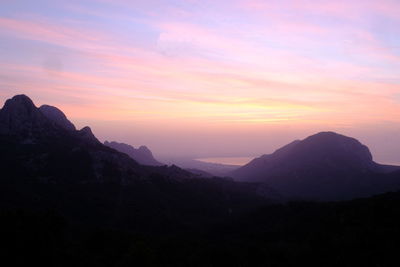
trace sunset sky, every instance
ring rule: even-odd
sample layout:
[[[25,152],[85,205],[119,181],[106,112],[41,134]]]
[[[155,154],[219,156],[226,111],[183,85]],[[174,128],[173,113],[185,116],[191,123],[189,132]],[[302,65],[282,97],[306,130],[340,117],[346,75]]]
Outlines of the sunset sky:
[[[0,97],[1,103],[16,94],[27,94],[37,105],[48,104],[61,108],[78,128],[89,125],[100,140],[116,140],[136,146],[144,144],[161,157],[170,155],[199,157],[232,156],[256,156],[270,152],[294,139],[301,139],[316,132],[330,130],[354,137],[370,147],[377,162],[400,163],[400,1],[396,0],[294,0],[290,1],[202,0],[145,0],[71,0],[67,1],[43,0],[0,0]]]

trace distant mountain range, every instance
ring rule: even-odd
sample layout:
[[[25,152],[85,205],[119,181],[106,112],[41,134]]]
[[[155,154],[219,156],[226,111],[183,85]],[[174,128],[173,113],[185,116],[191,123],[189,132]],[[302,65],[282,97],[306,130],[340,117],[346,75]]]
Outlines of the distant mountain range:
[[[355,139],[332,132],[322,132],[301,140],[296,140],[268,155],[264,155],[251,161],[251,162],[232,172],[231,176],[241,181],[263,182],[274,188],[285,196],[292,198],[305,198],[326,200],[343,199],[366,196],[400,188],[400,167],[383,165],[374,162],[368,148]]]
[[[105,141],[104,144],[105,145],[114,149],[118,151],[126,154],[139,163],[143,165],[158,166],[166,165],[157,161],[154,157],[151,151],[145,146],[141,146],[137,149],[130,145],[113,141],[111,142]]]

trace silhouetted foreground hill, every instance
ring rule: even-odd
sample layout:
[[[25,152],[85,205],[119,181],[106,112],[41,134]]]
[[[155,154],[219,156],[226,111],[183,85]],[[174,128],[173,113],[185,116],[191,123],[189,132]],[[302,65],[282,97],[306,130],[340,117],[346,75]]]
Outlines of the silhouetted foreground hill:
[[[232,176],[239,180],[264,182],[287,197],[293,198],[320,199],[324,200],[347,199],[372,195],[400,188],[400,176],[399,167],[381,165],[374,162],[368,148],[355,139],[331,132],[320,132],[301,141],[297,140],[279,149],[272,154],[259,157],[242,167],[232,172]]]
[[[366,199],[332,203],[292,202],[286,204],[265,206],[256,211],[227,219],[223,223],[201,229],[187,228],[183,231],[163,234],[125,231],[120,228],[98,228],[87,224],[80,227],[70,223],[65,217],[54,211],[39,211],[35,212],[24,210],[0,211],[0,243],[3,248],[1,262],[7,262],[7,266],[21,266],[38,264],[42,266],[230,266],[284,266],[335,267],[339,266],[352,267],[398,266],[398,245],[400,241],[400,193],[391,193]]]
[[[154,157],[151,151],[145,146],[141,146],[137,149],[132,146],[123,143],[119,143],[114,141],[110,142],[106,141],[103,144],[114,149],[118,151],[126,154],[139,163],[144,165],[155,166],[159,166],[166,165],[157,161]]]

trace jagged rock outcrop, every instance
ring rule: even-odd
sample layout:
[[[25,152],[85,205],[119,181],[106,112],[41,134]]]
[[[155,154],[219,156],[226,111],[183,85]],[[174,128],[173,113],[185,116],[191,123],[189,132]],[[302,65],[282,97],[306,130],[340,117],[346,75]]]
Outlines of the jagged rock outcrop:
[[[92,144],[101,144],[101,143],[95,136],[92,131],[90,127],[87,126],[78,131],[78,135],[79,135],[81,139]]]

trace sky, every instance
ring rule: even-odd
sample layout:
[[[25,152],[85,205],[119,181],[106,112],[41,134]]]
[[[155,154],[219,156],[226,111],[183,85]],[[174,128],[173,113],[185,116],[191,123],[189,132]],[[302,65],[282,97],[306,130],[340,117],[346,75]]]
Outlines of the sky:
[[[43,0],[0,0],[0,97],[1,103],[16,94],[27,94],[37,105],[48,104],[59,107],[78,128],[89,125],[99,139],[121,141],[135,146],[146,145],[159,157],[178,156],[186,157],[257,156],[268,153],[295,139],[301,139],[320,131],[335,131],[358,139],[369,146],[377,162],[400,164],[400,0],[394,0],[291,0],[217,0],[145,0],[71,0],[67,1]]]

